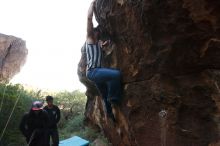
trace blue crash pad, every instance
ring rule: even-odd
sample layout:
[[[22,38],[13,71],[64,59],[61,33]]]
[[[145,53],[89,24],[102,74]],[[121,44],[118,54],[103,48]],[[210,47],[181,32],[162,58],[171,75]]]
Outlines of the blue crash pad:
[[[74,136],[74,137],[60,141],[59,144],[59,146],[88,146],[89,145],[89,141],[88,141],[77,136]]]

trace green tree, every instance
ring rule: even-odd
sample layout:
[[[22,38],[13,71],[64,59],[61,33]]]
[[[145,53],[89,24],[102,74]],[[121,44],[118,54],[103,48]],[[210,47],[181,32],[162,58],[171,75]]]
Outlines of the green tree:
[[[19,144],[24,144],[25,142],[23,137],[20,132],[18,128],[19,127],[19,123],[23,114],[27,111],[28,111],[31,105],[32,99],[27,91],[24,90],[23,86],[22,86],[18,84],[14,85],[10,84],[0,84],[0,120],[0,133],[1,139],[0,144],[5,145],[16,146]],[[13,112],[14,105],[15,107],[14,111]]]
[[[54,103],[60,107],[61,111],[61,120],[59,124],[60,128],[61,127],[66,123],[66,121],[74,116],[81,114],[83,114],[85,110],[86,98],[85,94],[77,90],[70,92],[67,91],[59,92],[54,95],[55,97]]]

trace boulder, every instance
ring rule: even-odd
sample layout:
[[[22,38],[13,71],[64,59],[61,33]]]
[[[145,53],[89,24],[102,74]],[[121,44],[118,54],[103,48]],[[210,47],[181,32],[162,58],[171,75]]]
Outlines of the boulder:
[[[6,82],[10,80],[13,76],[19,72],[21,68],[24,64],[25,63],[27,54],[28,54],[28,50],[27,50],[25,41],[20,38],[15,37],[13,36],[5,35],[0,33],[0,81],[2,82]]]
[[[112,52],[103,58],[107,61],[106,67],[114,67],[121,70],[123,77],[123,95],[122,104],[113,108],[116,119],[115,123],[110,120],[105,118],[106,113],[103,107],[102,97],[98,93],[94,85],[85,78],[85,60],[79,64],[79,69],[84,67],[84,70],[80,70],[81,78],[86,86],[88,99],[85,114],[88,120],[100,127],[114,146],[218,146],[220,129],[220,59],[220,1],[216,0],[209,1],[207,0],[168,0],[164,1],[160,0],[96,0],[96,10],[95,15],[98,22],[104,32],[108,33],[113,43]]]

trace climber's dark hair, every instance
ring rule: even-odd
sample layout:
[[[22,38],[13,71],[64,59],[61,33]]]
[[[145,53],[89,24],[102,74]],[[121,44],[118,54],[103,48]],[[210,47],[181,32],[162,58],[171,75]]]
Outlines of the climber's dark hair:
[[[95,32],[101,33],[101,28],[99,24],[98,26],[97,26],[94,28],[93,29],[94,33]]]
[[[98,39],[97,37],[98,41],[100,39],[101,31],[99,24],[97,27],[93,28],[93,32],[98,33],[98,37],[97,35]]]
[[[102,41],[109,40],[110,40],[110,37],[107,32],[104,31],[104,28],[103,30],[99,24],[98,26],[93,29],[93,31],[98,33],[98,38],[96,39],[100,40],[104,40]]]

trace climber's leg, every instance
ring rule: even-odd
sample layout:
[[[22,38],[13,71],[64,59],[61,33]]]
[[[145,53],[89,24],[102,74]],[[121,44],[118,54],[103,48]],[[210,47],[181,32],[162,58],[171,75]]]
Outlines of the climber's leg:
[[[108,81],[107,83],[108,87],[108,99],[111,103],[115,103],[115,104],[119,103],[119,102],[121,98],[121,75],[120,71],[116,70],[115,70],[111,73],[113,74],[111,75],[115,77],[113,79]]]
[[[119,101],[121,96],[121,74],[119,70],[107,68],[93,68],[95,69],[91,69],[87,72],[87,76],[91,81],[95,82],[96,85],[102,95],[106,106],[106,110],[108,114],[108,115],[112,115],[111,117],[113,116],[110,102],[114,102],[115,103]],[[104,86],[106,87],[104,88],[103,88]],[[106,86],[107,85],[107,88]]]
[[[108,86],[108,96],[106,97],[110,98],[108,100],[112,102],[116,102],[120,100],[121,96],[121,74],[119,70],[108,68],[95,68],[88,71],[87,76],[88,78],[96,83],[106,83]]]
[[[104,101],[107,113],[111,113],[111,106],[107,99],[107,94],[108,96],[107,89],[107,85],[104,83],[96,83],[96,85]]]

